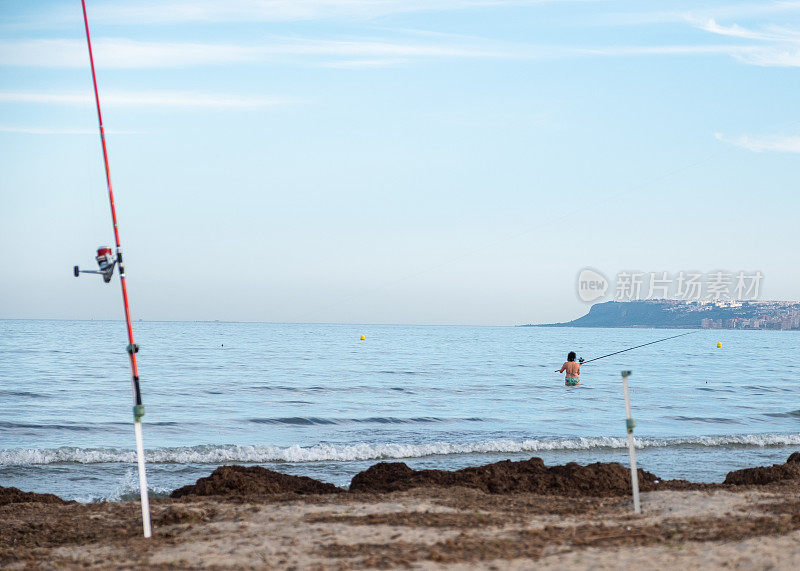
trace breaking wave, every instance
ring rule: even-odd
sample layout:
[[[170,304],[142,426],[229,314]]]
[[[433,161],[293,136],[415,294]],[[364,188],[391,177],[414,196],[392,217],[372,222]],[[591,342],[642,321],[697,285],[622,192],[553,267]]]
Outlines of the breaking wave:
[[[304,447],[297,445],[286,447],[266,445],[204,445],[189,447],[156,448],[145,451],[147,462],[167,464],[201,464],[289,462],[336,462],[414,458],[442,455],[512,453],[533,453],[543,451],[607,449],[619,449],[627,446],[626,438],[610,437],[584,437],[517,440],[495,440],[467,443],[436,442],[425,444],[366,444],[338,445],[326,444]],[[135,452],[127,449],[62,447],[53,449],[0,449],[0,465],[36,465],[73,463],[90,464],[135,462]],[[671,447],[760,447],[800,445],[800,434],[755,434],[747,435],[706,436],[668,439],[640,438],[635,439],[636,448]]]
[[[106,501],[113,502],[139,500],[140,496],[138,474],[136,469],[130,469],[120,478],[112,488],[101,493],[82,497],[74,498],[81,503],[102,502]],[[148,485],[148,495],[150,498],[159,497],[168,497],[172,490],[167,487]]]

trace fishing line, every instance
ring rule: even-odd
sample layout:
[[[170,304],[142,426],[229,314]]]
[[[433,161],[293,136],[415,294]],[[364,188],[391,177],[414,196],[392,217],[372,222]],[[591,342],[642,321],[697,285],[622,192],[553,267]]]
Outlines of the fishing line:
[[[618,351],[605,355],[588,360],[581,360],[579,364],[585,364],[601,359],[615,355],[635,349],[646,346],[662,342],[671,339],[693,334],[699,331],[693,331],[672,336],[658,340],[639,345]]]

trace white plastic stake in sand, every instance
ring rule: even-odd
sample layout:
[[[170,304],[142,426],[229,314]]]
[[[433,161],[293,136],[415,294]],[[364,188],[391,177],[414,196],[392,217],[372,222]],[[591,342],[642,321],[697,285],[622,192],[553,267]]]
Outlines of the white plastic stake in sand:
[[[140,421],[136,421],[134,424],[137,452],[138,469],[143,526],[144,537],[148,539],[151,535],[151,528],[149,502],[146,477],[144,451],[143,446],[142,427]]]
[[[635,453],[633,430],[635,422],[631,414],[631,410],[627,378],[631,375],[631,371],[621,371],[622,378],[626,417],[626,425],[631,471],[631,478],[634,507],[634,511],[637,515],[641,513],[637,467]]]

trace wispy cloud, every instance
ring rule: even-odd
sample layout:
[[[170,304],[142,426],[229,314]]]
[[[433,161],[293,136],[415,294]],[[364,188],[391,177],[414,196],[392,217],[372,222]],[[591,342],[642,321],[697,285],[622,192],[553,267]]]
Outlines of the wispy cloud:
[[[695,21],[695,26],[700,29],[719,35],[729,36],[739,38],[764,40],[769,38],[764,34],[753,31],[739,26],[735,24],[728,26],[720,25],[713,18],[701,21]]]
[[[138,106],[195,108],[200,107],[225,108],[229,109],[244,108],[266,107],[291,103],[296,101],[285,99],[186,92],[111,92],[101,92],[101,99],[104,106],[121,106],[134,107]],[[93,104],[93,96],[89,93],[17,92],[0,92],[0,102],[69,105],[80,105]]]
[[[99,38],[93,41],[96,61],[100,68],[147,68],[174,67],[254,61],[259,58],[252,48],[245,46],[189,43],[147,42],[124,39]],[[88,61],[85,40],[69,39],[36,39],[34,40],[14,40],[0,41],[0,65],[32,67],[87,67]]]
[[[31,127],[5,126],[0,124],[0,132],[33,135],[98,135],[98,129],[75,129],[65,128]],[[107,130],[106,134],[121,135],[142,134],[146,132],[142,131],[115,130]]]
[[[391,59],[366,59],[344,60],[340,60],[328,62],[321,64],[325,67],[344,69],[382,68],[399,65],[410,62],[411,60],[404,58],[393,58]]]
[[[733,55],[738,59],[744,63],[765,67],[800,67],[800,47],[791,49],[771,48],[755,48],[751,50]]]
[[[366,22],[388,17],[419,12],[451,12],[475,9],[499,9],[547,4],[575,4],[606,1],[602,0],[223,0],[94,0],[88,8],[90,22],[105,26],[141,26],[194,24],[215,26],[239,22],[280,23],[321,21],[342,22]],[[17,2],[17,14],[0,22],[0,30],[56,29],[76,22],[75,6],[61,2],[45,8],[39,2]]]
[[[509,48],[465,44],[382,41],[282,40],[260,45],[146,42],[123,39],[100,38],[94,42],[97,65],[103,68],[156,68],[260,62],[290,57],[340,58],[365,60],[379,58],[490,58],[515,57],[514,51]],[[38,39],[34,40],[0,41],[0,65],[34,67],[85,67],[87,63],[86,47],[82,40],[60,39]]]
[[[226,0],[221,2],[217,0],[164,0],[157,2],[150,0],[142,1],[128,0],[107,2],[92,8],[90,16],[96,21],[129,25],[133,22],[140,24],[247,22],[282,22],[333,19],[354,19],[365,20],[399,14],[425,11],[430,12],[454,11],[485,7],[494,8],[552,3],[572,3],[591,0],[369,0]]]
[[[735,137],[729,137],[717,132],[715,136],[718,140],[743,148],[756,152],[769,152],[800,153],[800,136],[778,136],[774,135],[754,136],[743,135]]]
[[[714,19],[696,20],[688,19],[697,28],[716,35],[744,40],[751,43],[746,47],[743,46],[731,51],[731,55],[743,63],[761,66],[788,67],[800,67],[800,30],[784,26],[766,25],[759,28],[750,28],[741,26],[737,24],[724,25],[720,24]]]
[[[594,23],[609,26],[634,26],[650,24],[669,24],[706,21],[710,19],[755,18],[787,13],[800,12],[800,1],[793,0],[763,1],[755,2],[737,2],[705,8],[692,9],[688,11],[679,9],[623,12],[604,12],[595,17]],[[640,2],[636,7],[647,5]]]
[[[694,25],[698,28],[718,35],[769,42],[785,42],[794,43],[800,41],[800,32],[794,29],[783,26],[768,25],[759,30],[747,28],[734,24],[726,26],[718,23],[713,19],[699,21],[694,21]]]
[[[658,46],[620,46],[576,49],[575,52],[590,55],[621,56],[666,55],[713,55],[718,54],[731,55],[748,52],[754,49],[746,46],[726,45],[662,45]]]
[[[315,39],[273,36],[251,43],[231,43],[142,41],[124,38],[97,38],[94,43],[98,66],[104,69],[139,69],[226,65],[302,65],[360,69],[385,67],[425,60],[473,59],[529,60],[595,56],[616,57],[658,55],[727,55],[747,64],[763,66],[800,66],[800,30],[786,26],[766,25],[745,27],[735,23],[721,23],[709,10],[700,14],[682,13],[678,21],[719,38],[710,42],[706,39],[678,44],[626,45],[623,39],[619,45],[541,45],[497,41],[485,38],[431,33],[390,30],[390,36],[354,39]],[[126,10],[152,12],[166,21],[203,20],[219,13],[232,18],[275,10],[289,17],[333,11],[457,9],[467,7],[499,5],[488,0],[387,0],[380,2],[361,0],[330,0],[321,2],[265,0],[260,2],[185,2],[108,4],[103,9],[116,15]],[[86,67],[87,55],[83,39],[41,39],[0,40],[0,66],[46,67],[51,68]],[[799,2],[771,2],[764,10],[800,11]],[[756,5],[747,4],[726,10],[724,6],[716,8],[719,14],[757,11]],[[538,3],[521,1],[498,2],[502,5]],[[671,21],[675,13],[656,15]],[[126,19],[137,20],[131,13]]]
[[[724,54],[750,65],[792,67],[800,67],[800,29],[762,22],[767,18],[779,16],[785,19],[800,14],[800,1],[781,1],[768,2],[741,2],[688,11],[679,10],[623,13],[610,13],[599,16],[596,22],[602,25],[623,26],[637,26],[653,24],[686,24],[713,35],[741,41],[739,45],[655,46],[608,48],[599,48],[590,52],[611,55],[683,54]],[[757,23],[750,26],[744,26],[737,23],[724,23],[720,21],[743,18]]]
[[[159,68],[213,65],[250,64],[270,62],[296,62],[300,60],[309,65],[344,68],[377,68],[423,60],[468,59],[495,59],[518,60],[549,59],[594,56],[690,55],[708,55],[721,54],[754,59],[762,56],[762,48],[737,45],[701,45],[607,46],[596,47],[515,45],[490,41],[426,43],[370,40],[356,41],[294,39],[259,45],[143,42],[117,39],[101,39],[96,42],[96,58],[100,68]],[[0,66],[85,67],[88,60],[81,40],[28,40],[16,42],[0,42]]]

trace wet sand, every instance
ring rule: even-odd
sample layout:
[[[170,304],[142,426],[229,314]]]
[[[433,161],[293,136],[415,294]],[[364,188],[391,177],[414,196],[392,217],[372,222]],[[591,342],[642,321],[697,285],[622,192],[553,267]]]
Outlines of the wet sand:
[[[399,482],[415,481],[415,487],[394,491],[347,491],[257,468],[220,469],[194,487],[182,488],[179,497],[152,500],[154,537],[142,539],[138,502],[85,504],[62,502],[52,496],[22,495],[5,488],[0,495],[0,564],[5,568],[87,567],[91,568],[192,567],[334,569],[388,568],[451,569],[522,569],[543,566],[558,568],[617,568],[624,566],[704,568],[733,567],[794,569],[800,567],[800,463],[794,462],[732,475],[744,484],[705,485],[657,480],[642,496],[643,515],[633,515],[629,496],[614,479],[618,469],[612,465],[545,467],[532,460],[525,463],[501,463],[454,472],[410,472],[399,463],[379,465],[359,475],[361,484],[374,482],[374,487],[397,487]],[[594,471],[609,475],[608,490],[591,490],[579,482],[570,490],[563,476],[588,474]],[[544,473],[551,474],[550,486],[560,487],[559,493],[522,491],[493,484],[517,480],[541,482]]]

